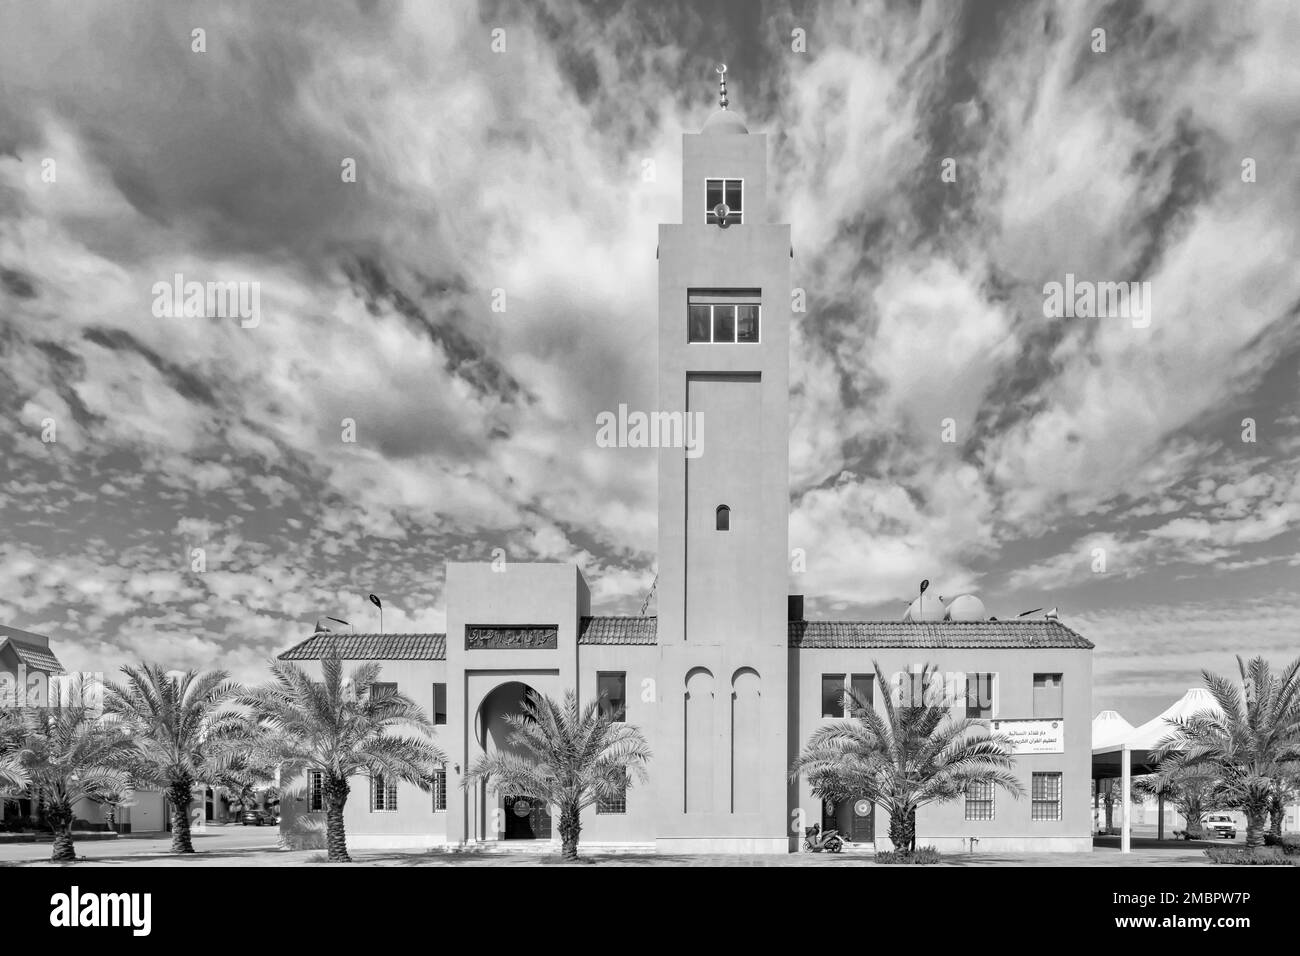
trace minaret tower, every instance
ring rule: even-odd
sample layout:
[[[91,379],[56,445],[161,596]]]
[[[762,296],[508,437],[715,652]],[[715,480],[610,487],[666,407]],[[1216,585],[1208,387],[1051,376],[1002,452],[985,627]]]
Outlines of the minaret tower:
[[[698,132],[683,134],[682,223],[659,226],[659,409],[691,415],[703,428],[698,458],[678,447],[659,451],[658,699],[660,752],[674,757],[657,761],[654,775],[660,818],[659,847],[665,851],[784,852],[790,847],[787,729],[788,402],[791,244],[789,226],[770,221],[767,198],[766,136],[749,132],[741,118],[728,108],[725,65],[718,65],[720,106]]]

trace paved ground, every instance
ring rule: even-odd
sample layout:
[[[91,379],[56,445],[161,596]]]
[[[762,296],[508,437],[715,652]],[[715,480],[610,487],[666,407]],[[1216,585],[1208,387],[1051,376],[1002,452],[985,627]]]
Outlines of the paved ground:
[[[193,835],[196,855],[178,858],[169,854],[170,838],[135,838],[77,844],[82,866],[216,866],[263,867],[325,865],[323,851],[285,851],[277,848],[277,832],[274,828],[224,827]],[[1089,854],[1018,854],[987,852],[945,855],[942,866],[1210,866],[1199,847],[1170,842],[1156,847],[1153,841],[1135,841],[1134,853],[1123,855],[1115,848],[1099,847]],[[851,867],[876,865],[870,854],[862,854],[711,855],[605,854],[591,853],[585,861],[608,866],[802,866]],[[560,865],[556,855],[537,853],[455,852],[443,851],[358,851],[353,852],[355,863],[384,866],[533,866]],[[49,843],[0,845],[0,866],[49,866]]]

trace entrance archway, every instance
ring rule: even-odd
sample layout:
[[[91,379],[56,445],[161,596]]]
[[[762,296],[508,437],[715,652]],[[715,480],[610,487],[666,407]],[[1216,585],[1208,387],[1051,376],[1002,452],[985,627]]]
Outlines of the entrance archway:
[[[550,840],[552,833],[550,807],[528,798],[503,796],[484,792],[482,796],[480,832],[496,840]],[[508,715],[523,715],[525,696],[534,689],[522,681],[509,681],[496,687],[483,699],[476,716],[476,739],[485,753],[505,752],[526,753],[523,749],[511,744],[510,737],[513,730],[506,719]]]

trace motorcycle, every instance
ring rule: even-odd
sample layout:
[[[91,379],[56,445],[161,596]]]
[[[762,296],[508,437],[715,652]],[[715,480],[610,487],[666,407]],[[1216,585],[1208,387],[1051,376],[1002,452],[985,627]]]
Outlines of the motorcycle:
[[[805,829],[804,850],[815,853],[825,851],[832,853],[838,853],[842,850],[844,842],[837,829],[822,830],[819,824]]]

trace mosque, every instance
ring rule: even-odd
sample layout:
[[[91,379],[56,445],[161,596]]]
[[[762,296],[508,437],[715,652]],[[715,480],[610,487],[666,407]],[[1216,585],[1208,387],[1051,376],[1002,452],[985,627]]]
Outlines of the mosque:
[[[701,446],[658,445],[658,616],[593,615],[588,586],[579,567],[561,564],[512,564],[504,575],[487,563],[447,564],[445,634],[315,634],[279,656],[312,669],[324,654],[381,662],[382,678],[429,709],[448,760],[430,793],[380,777],[354,782],[345,820],[351,846],[473,845],[558,839],[549,808],[460,785],[463,772],[482,752],[507,745],[503,715],[517,711],[529,689],[557,697],[574,687],[585,702],[603,693],[613,717],[638,725],[654,751],[647,784],[590,809],[583,818],[582,846],[633,847],[669,853],[783,853],[797,849],[805,825],[835,826],[857,847],[888,846],[888,820],[868,799],[825,804],[788,771],[803,742],[822,722],[844,716],[843,696],[850,689],[883,709],[875,671],[904,676],[927,664],[939,669],[958,715],[990,719],[1014,741],[1024,798],[984,789],[918,813],[919,840],[943,850],[1091,850],[1091,643],[1054,617],[995,621],[970,594],[947,602],[923,592],[901,621],[805,620],[802,597],[789,594],[789,359],[792,245],[789,225],[773,221],[768,189],[767,140],[728,108],[723,67],[719,107],[696,133],[684,133],[680,222],[659,226],[657,375],[660,412],[707,423]],[[323,814],[318,781],[309,781],[302,797],[282,804],[285,836],[317,834]]]

